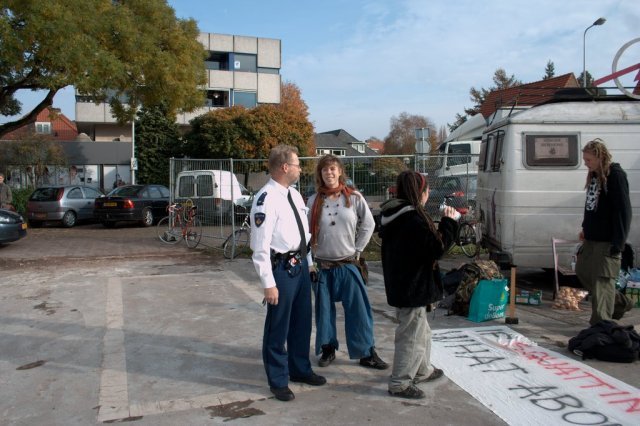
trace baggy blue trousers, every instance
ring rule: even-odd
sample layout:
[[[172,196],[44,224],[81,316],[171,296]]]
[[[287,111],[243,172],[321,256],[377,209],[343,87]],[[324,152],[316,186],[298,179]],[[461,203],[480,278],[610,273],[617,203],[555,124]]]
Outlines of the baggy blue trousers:
[[[372,312],[365,285],[359,271],[354,265],[347,264],[338,267],[327,269],[320,269],[318,282],[314,285],[316,325],[316,355],[320,354],[322,350],[322,345],[331,344],[334,348],[339,349],[336,326],[336,311],[335,302],[342,302],[345,318],[345,332],[349,356],[352,360],[370,356],[372,347],[374,347],[373,324]]]
[[[310,352],[310,340],[312,323],[311,298],[311,284],[306,259],[293,268],[291,273],[285,269],[286,261],[278,261],[276,268],[273,272],[279,294],[278,305],[268,305],[264,328],[262,352],[265,369],[270,387],[281,388],[288,386],[289,376],[301,378],[310,376],[312,372],[309,356]]]

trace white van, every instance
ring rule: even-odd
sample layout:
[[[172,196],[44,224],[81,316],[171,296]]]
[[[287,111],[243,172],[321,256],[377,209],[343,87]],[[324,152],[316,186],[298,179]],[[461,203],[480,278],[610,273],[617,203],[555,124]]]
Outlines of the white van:
[[[481,223],[483,242],[491,252],[491,258],[503,265],[513,265],[530,267],[553,268],[552,238],[577,242],[583,216],[587,170],[582,161],[582,149],[586,143],[596,138],[604,140],[613,157],[627,173],[633,215],[628,243],[640,248],[640,102],[627,98],[617,99],[558,102],[539,105],[502,119],[484,130],[479,160],[476,215]]]
[[[235,174],[229,171],[217,170],[192,170],[180,172],[177,177],[174,189],[174,200],[178,202],[190,199],[198,206],[198,215],[206,222],[212,223],[217,218],[222,219],[223,223],[231,219],[232,208],[236,206],[249,209],[252,200],[249,191],[240,184]]]
[[[451,141],[442,143],[438,149],[440,160],[436,168],[430,171],[430,175],[437,176],[446,176],[475,175],[478,170],[478,157],[480,152],[481,140],[461,140],[459,141]]]

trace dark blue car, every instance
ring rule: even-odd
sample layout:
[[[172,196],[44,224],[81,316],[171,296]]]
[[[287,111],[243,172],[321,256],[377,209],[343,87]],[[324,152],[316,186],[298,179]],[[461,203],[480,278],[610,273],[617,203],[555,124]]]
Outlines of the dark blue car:
[[[11,211],[6,209],[0,209],[0,244],[11,242],[21,239],[27,235],[27,225],[20,214]]]

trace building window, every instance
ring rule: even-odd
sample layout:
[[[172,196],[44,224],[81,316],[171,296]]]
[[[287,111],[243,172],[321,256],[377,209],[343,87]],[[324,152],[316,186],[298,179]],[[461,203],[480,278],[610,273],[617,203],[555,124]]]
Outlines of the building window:
[[[342,149],[333,149],[321,148],[317,148],[316,151],[316,155],[321,155],[332,154],[338,156],[345,156],[346,154],[346,150]]]
[[[234,100],[233,105],[239,105],[243,106],[247,108],[254,108],[257,104],[257,96],[256,92],[246,92],[234,91]]]
[[[211,107],[229,107],[229,92],[225,90],[208,90],[207,95],[206,106]]]
[[[257,70],[258,73],[269,74],[279,74],[279,69],[275,68],[269,68],[259,67]]]
[[[251,72],[256,73],[257,71],[257,56],[250,54],[244,54],[235,53],[233,56],[233,71]]]
[[[209,70],[220,70],[229,71],[229,53],[217,52],[209,52],[209,57],[205,61],[205,68]]]
[[[49,122],[37,122],[36,121],[35,126],[36,133],[41,134],[51,134],[51,123]]]

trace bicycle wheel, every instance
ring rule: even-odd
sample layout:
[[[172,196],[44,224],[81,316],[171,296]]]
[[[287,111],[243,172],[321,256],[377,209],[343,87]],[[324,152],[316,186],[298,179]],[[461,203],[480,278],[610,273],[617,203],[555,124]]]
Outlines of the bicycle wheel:
[[[157,234],[160,240],[165,243],[170,244],[175,244],[179,242],[182,238],[182,232],[180,226],[177,226],[175,219],[171,216],[166,216],[158,222],[157,229]]]
[[[238,255],[249,247],[249,240],[250,236],[248,230],[244,229],[238,229],[232,234],[227,238],[223,245],[223,253],[225,258],[230,259],[237,257]],[[234,235],[235,237],[235,248],[234,245]]]
[[[467,257],[472,258],[476,256],[478,252],[478,247],[476,235],[474,227],[468,223],[464,223],[460,225],[458,234],[458,238],[457,243],[461,248],[463,252]]]
[[[200,241],[202,237],[202,228],[200,220],[196,217],[193,217],[192,221],[185,226],[185,233],[184,237],[186,243],[189,248],[196,248]]]

